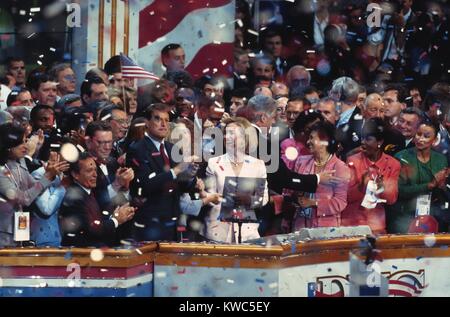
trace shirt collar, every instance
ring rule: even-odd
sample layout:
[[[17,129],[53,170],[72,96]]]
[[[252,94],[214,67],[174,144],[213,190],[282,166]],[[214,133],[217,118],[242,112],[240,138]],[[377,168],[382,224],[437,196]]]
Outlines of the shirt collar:
[[[408,20],[412,13],[412,9],[410,8],[407,14],[405,14],[403,18],[405,22]]]
[[[356,106],[354,106],[354,107],[345,111],[341,113],[339,121],[337,125],[338,126],[343,125],[348,123],[353,113],[353,112],[356,108]]]
[[[76,182],[75,182],[77,185],[81,187],[84,191],[90,195],[91,193],[91,189],[89,189],[81,185],[80,183]]]
[[[161,144],[164,144],[164,140],[162,141],[155,140],[155,139],[150,136],[147,132],[145,132],[145,136],[149,138],[153,143],[158,150],[160,149]]]

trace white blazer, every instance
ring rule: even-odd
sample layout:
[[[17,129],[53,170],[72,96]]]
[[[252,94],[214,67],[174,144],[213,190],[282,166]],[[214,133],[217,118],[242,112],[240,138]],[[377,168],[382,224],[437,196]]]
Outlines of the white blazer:
[[[225,177],[230,176],[247,177],[262,178],[267,179],[266,168],[262,160],[246,155],[244,157],[244,163],[239,175],[235,175],[230,161],[227,154],[209,159],[206,174],[207,178],[205,182],[206,191],[223,194]],[[237,243],[238,239],[238,225],[228,222],[224,222],[219,220],[221,204],[217,204],[211,209],[205,219],[204,236],[209,239],[220,242],[233,243]],[[258,231],[259,224],[255,223],[243,223],[241,232],[243,241],[260,237]],[[261,207],[268,203],[268,188],[266,179],[263,200]]]

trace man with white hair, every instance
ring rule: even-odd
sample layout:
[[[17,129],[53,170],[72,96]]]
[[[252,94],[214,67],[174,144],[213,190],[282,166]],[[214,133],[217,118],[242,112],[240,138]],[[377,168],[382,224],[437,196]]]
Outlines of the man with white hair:
[[[302,95],[305,88],[310,86],[311,79],[311,75],[309,71],[303,66],[299,65],[294,65],[288,72],[286,76],[286,83],[290,91],[291,96]]]
[[[272,98],[258,94],[250,99],[247,106],[247,114],[249,120],[255,128],[258,136],[257,143],[257,158],[263,159],[267,167],[267,179],[269,189],[274,192],[281,193],[283,188],[287,188],[299,191],[310,192],[315,192],[318,183],[331,183],[339,181],[331,172],[324,172],[315,175],[313,174],[306,175],[298,174],[289,170],[280,158],[279,151],[279,144],[276,145],[276,151],[271,151],[272,140],[270,135],[276,135],[278,128],[272,129],[271,128],[275,121],[276,113],[276,103]],[[268,204],[257,213],[260,223],[259,232],[261,236],[268,232],[276,231],[281,222],[281,217],[276,217],[272,205]],[[270,168],[274,161],[278,163],[275,170]],[[250,155],[255,154],[250,148]],[[263,142],[267,142],[265,150]],[[267,161],[267,154],[271,160]]]
[[[332,87],[329,93],[330,97],[336,101],[340,109],[340,117],[337,124],[336,139],[340,144],[340,155],[341,159],[345,160],[347,153],[360,145],[360,138],[357,133],[358,127],[361,123],[360,122],[363,118],[361,114],[361,110],[356,106],[359,92],[359,84],[350,77],[341,77],[333,81]]]

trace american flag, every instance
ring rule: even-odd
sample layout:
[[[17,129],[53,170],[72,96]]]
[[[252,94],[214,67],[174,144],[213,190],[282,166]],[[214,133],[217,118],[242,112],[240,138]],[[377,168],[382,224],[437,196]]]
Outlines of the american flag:
[[[392,275],[389,280],[389,296],[402,297],[415,297],[420,296],[425,287],[425,275],[423,269],[418,272],[410,271],[402,271]]]
[[[179,43],[185,51],[185,67],[195,80],[204,75],[218,76],[232,80],[234,37],[234,26],[237,21],[235,15],[235,0],[100,0],[92,2],[82,2],[88,14],[89,21],[95,21],[99,26],[87,28],[87,45],[85,55],[79,56],[87,63],[78,63],[79,72],[83,73],[96,66],[103,67],[105,61],[121,52],[136,62],[132,66],[139,66],[157,76],[161,77],[166,72],[161,62],[161,51],[164,46],[171,43]]]
[[[136,58],[142,66],[160,76],[165,72],[161,66],[160,53],[162,48],[169,43],[179,43],[185,51],[186,57],[186,69],[195,79],[205,75],[222,76],[226,78],[232,78],[234,37],[235,11],[235,0],[191,0],[187,1],[175,0],[142,0],[139,12],[139,24],[138,53]]]
[[[148,79],[159,80],[159,77],[158,77],[154,74],[145,70],[141,67],[136,64],[133,60],[121,53],[120,54],[121,66],[122,72],[122,76],[126,78],[141,78]]]

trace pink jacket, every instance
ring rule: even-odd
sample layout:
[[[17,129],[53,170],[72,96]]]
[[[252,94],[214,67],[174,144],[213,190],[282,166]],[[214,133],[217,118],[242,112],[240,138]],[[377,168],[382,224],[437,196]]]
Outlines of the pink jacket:
[[[297,218],[295,224],[295,231],[303,227],[320,227],[341,226],[341,213],[345,208],[347,204],[347,192],[350,175],[349,169],[344,162],[343,162],[334,155],[333,155],[324,167],[324,171],[335,170],[335,176],[340,178],[343,180],[337,185],[331,185],[319,184],[314,197],[318,202],[318,206],[314,210],[311,218],[307,219],[300,217]],[[302,174],[316,174],[317,172],[315,168],[313,156],[311,155],[304,156],[300,156],[295,163],[295,172]]]
[[[358,153],[349,157],[347,160],[351,173],[351,178],[348,193],[348,205],[342,213],[342,226],[369,225],[374,233],[384,233],[386,228],[385,219],[385,213],[384,204],[379,203],[374,209],[367,209],[361,206],[365,193],[366,188],[361,188],[361,183],[364,173],[369,170],[378,170],[378,174],[383,176],[384,190],[378,197],[385,200],[388,205],[394,204],[397,200],[398,194],[398,180],[401,166],[398,160],[384,153],[377,162],[372,162],[365,157],[362,153]]]
[[[285,163],[287,167],[291,170],[293,171],[296,160],[299,156],[307,155],[311,155],[309,150],[303,143],[299,142],[292,138],[289,138],[282,141],[280,146],[281,152],[281,157]],[[286,149],[291,147],[297,150],[298,155],[297,157],[290,160],[290,159],[286,157]]]

